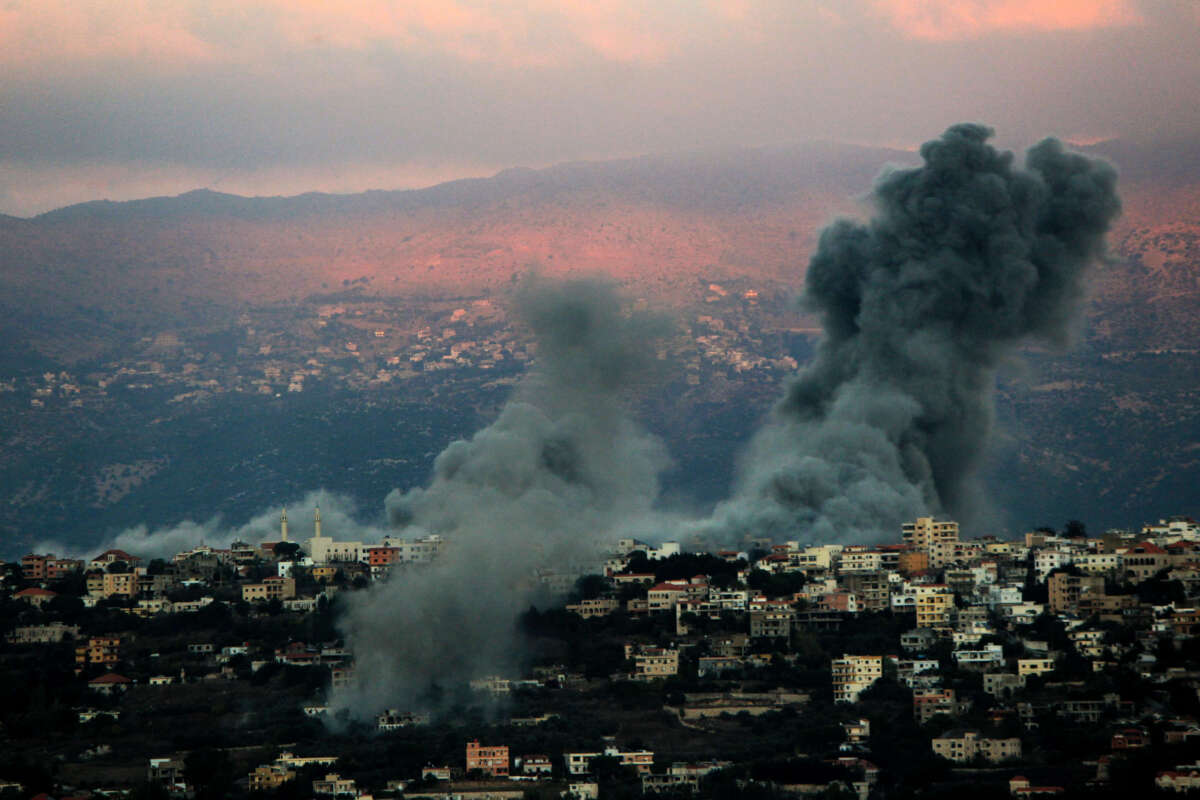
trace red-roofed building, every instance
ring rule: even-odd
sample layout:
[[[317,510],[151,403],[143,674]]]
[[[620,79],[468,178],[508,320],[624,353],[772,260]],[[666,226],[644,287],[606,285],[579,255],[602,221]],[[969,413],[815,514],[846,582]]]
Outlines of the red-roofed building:
[[[1127,549],[1122,555],[1123,565],[1126,577],[1135,582],[1139,582],[1154,576],[1160,571],[1167,568],[1171,565],[1171,558],[1167,551],[1151,542],[1145,541]]]
[[[688,582],[679,580],[661,582],[649,589],[647,596],[648,607],[651,612],[658,611],[673,611],[679,600],[688,596],[689,586]]]
[[[1032,785],[1027,777],[1021,775],[1017,775],[1010,779],[1009,784],[1010,794],[1014,797],[1028,797],[1036,795],[1049,795],[1060,794],[1065,791],[1064,787],[1058,786],[1036,786]]]
[[[14,595],[16,599],[21,600],[31,605],[39,608],[52,599],[57,596],[56,592],[36,587],[21,590]]]
[[[1200,789],[1200,770],[1194,769],[1166,771],[1158,773],[1155,779],[1155,784],[1158,788],[1178,792],[1190,792]]]
[[[104,569],[114,562],[123,562],[132,567],[132,566],[141,562],[140,558],[119,549],[109,549],[89,562],[89,568]]]
[[[1138,728],[1126,728],[1113,734],[1110,744],[1112,750],[1117,751],[1121,750],[1140,749],[1146,747],[1147,743],[1147,737],[1145,731]]]
[[[119,674],[111,672],[93,679],[88,682],[89,688],[99,693],[109,695],[122,693],[132,686],[132,680]]]

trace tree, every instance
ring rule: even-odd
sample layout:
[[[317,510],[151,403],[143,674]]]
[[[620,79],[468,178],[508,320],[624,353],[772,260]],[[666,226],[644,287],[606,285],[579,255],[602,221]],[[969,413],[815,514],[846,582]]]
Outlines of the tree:
[[[190,752],[184,759],[184,775],[187,782],[195,787],[197,800],[219,800],[232,794],[235,776],[233,766],[225,750],[214,748],[204,748]]]
[[[278,561],[293,561],[301,549],[298,543],[287,541],[282,541],[277,543],[273,547],[273,553]]]
[[[1066,522],[1063,534],[1068,538],[1086,538],[1086,528],[1085,523],[1079,520],[1073,519]]]

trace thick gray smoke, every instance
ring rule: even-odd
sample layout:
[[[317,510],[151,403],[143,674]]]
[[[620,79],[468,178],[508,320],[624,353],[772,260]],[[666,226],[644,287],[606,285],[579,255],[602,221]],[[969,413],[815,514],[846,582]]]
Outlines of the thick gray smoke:
[[[1024,169],[1014,168],[1012,154],[988,146],[989,128],[965,123],[921,147],[924,166],[884,174],[873,191],[874,217],[867,225],[843,220],[824,230],[808,270],[805,304],[821,316],[825,334],[814,363],[796,378],[745,456],[735,494],[704,527],[704,535],[722,539],[750,536],[853,542],[895,538],[901,522],[922,513],[969,514],[977,501],[976,472],[993,424],[993,391],[996,368],[1025,341],[1064,345],[1084,293],[1083,280],[1087,268],[1105,255],[1105,233],[1120,210],[1114,170],[1106,164],[1064,150],[1059,142],[1049,138],[1028,151]]]
[[[228,548],[235,540],[255,545],[265,541],[278,541],[280,530],[280,514],[282,507],[289,510],[289,539],[301,544],[314,533],[313,510],[320,507],[325,532],[335,532],[339,540],[373,542],[389,532],[379,526],[359,523],[360,511],[353,499],[341,494],[322,489],[308,492],[301,499],[294,499],[258,513],[245,524],[230,526],[219,516],[201,522],[186,520],[171,525],[153,528],[141,523],[87,546],[65,544],[51,540],[42,540],[35,545],[34,552],[89,559],[109,549],[121,549],[146,561],[157,558],[170,559],[176,554],[203,545],[215,548]]]
[[[332,706],[353,716],[372,713],[384,707],[428,708],[430,685],[449,686],[511,669],[520,657],[514,622],[540,591],[531,573],[539,566],[564,570],[582,561],[591,571],[615,524],[648,514],[658,493],[658,475],[667,464],[666,449],[625,415],[620,391],[643,378],[654,363],[654,341],[668,330],[662,318],[624,313],[616,295],[606,286],[588,281],[554,285],[535,285],[524,292],[517,305],[538,341],[537,365],[495,422],[469,440],[455,442],[437,457],[430,486],[388,496],[386,508],[400,536],[439,534],[447,540],[444,554],[430,566],[394,573],[389,580],[352,596],[341,624],[357,663],[354,684],[334,694]]]

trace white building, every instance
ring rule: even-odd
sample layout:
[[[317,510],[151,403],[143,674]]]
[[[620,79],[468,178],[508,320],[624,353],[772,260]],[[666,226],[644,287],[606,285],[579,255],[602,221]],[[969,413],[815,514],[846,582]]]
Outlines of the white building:
[[[857,702],[860,694],[883,675],[883,655],[845,655],[831,662],[833,690],[835,702]]]

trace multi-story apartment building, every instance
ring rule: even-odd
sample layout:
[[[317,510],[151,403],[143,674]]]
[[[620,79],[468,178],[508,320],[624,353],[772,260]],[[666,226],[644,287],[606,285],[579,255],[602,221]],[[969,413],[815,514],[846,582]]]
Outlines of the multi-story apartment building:
[[[654,755],[653,751],[640,750],[636,751],[623,751],[615,747],[607,747],[601,752],[570,752],[564,753],[564,757],[567,773],[573,776],[585,775],[591,773],[591,764],[594,759],[601,756],[615,757],[619,759],[621,764],[634,767],[638,773],[643,774],[649,773],[652,769]]]
[[[247,584],[242,587],[242,599],[248,602],[265,602],[276,599],[280,600],[293,599],[296,595],[296,586],[294,578],[286,577],[271,576],[264,579],[261,583]]]
[[[757,611],[750,612],[750,638],[769,638],[790,639],[795,615],[794,610],[790,609],[781,609]]]
[[[916,628],[934,628],[950,626],[952,613],[955,607],[955,597],[948,587],[942,585],[916,586]]]
[[[293,780],[297,773],[293,770],[277,764],[259,765],[248,777],[249,787],[252,792],[258,792],[273,791],[288,781]]]
[[[625,651],[626,658],[633,661],[634,667],[632,675],[635,679],[644,680],[650,680],[672,676],[678,674],[679,660],[679,649],[642,646],[631,644],[625,644]]]
[[[921,724],[926,724],[935,714],[945,714],[949,716],[957,716],[964,706],[956,700],[955,690],[951,689],[931,689],[914,691],[913,696],[913,711],[915,719]]]
[[[1055,659],[1051,658],[1022,658],[1017,660],[1018,676],[1023,679],[1032,676],[1045,674],[1053,671],[1055,667]]]
[[[119,662],[121,639],[117,637],[91,637],[86,644],[75,648],[75,661],[77,671],[89,664],[103,666],[111,669]]]
[[[954,521],[940,521],[930,517],[920,517],[915,522],[902,523],[902,538],[903,542],[929,555],[929,567],[937,569],[952,561],[955,556],[955,546],[959,539],[959,524]]]
[[[852,545],[846,547],[842,550],[837,570],[841,574],[880,570],[882,563],[882,554],[876,549],[861,545]]]
[[[1130,547],[1122,553],[1124,575],[1133,581],[1138,583],[1151,577],[1170,566],[1171,560],[1166,550],[1149,541],[1145,541]]]
[[[53,581],[61,579],[71,572],[83,568],[83,562],[77,559],[59,558],[52,554],[27,554],[21,558],[21,566],[23,578],[29,581]]]
[[[378,579],[389,573],[393,565],[400,562],[400,548],[392,546],[381,546],[366,547],[367,562],[373,579]]]
[[[864,571],[846,575],[842,582],[846,589],[857,597],[858,607],[865,611],[881,611],[886,610],[890,607],[891,585],[887,572],[879,571]]]
[[[1019,738],[982,738],[978,731],[957,729],[931,740],[931,746],[934,753],[949,760],[961,763],[970,761],[978,757],[991,763],[996,763],[1021,756],[1021,742]]]
[[[835,659],[831,663],[833,690],[835,702],[857,702],[860,694],[883,675],[883,655],[845,655],[841,658]]]
[[[508,745],[487,747],[481,746],[478,740],[467,742],[466,749],[466,772],[477,770],[493,777],[509,777],[509,749]]]
[[[1048,605],[1051,612],[1056,614],[1077,612],[1081,597],[1086,594],[1102,595],[1106,592],[1104,578],[1098,575],[1080,576],[1059,572],[1050,576],[1048,580]]]

